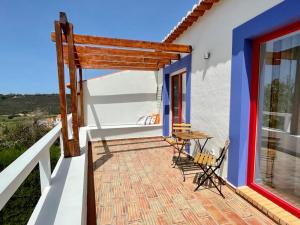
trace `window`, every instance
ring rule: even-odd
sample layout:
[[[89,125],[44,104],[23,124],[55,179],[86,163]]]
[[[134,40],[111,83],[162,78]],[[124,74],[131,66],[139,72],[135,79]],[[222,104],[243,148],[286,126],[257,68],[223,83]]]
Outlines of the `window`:
[[[297,31],[289,34],[259,43],[259,71],[257,107],[257,122],[254,170],[254,177],[253,182],[257,185],[297,208],[300,208],[300,110],[300,32]]]

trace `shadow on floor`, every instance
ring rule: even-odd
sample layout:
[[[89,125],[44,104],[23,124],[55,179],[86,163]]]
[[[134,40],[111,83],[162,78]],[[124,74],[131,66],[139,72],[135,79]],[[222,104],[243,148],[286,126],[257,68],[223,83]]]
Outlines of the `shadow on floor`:
[[[104,153],[100,153],[103,154],[100,158],[93,162],[93,167],[94,167],[93,169],[94,171],[101,167],[103,165],[110,159],[113,157],[113,154],[110,152],[109,147],[106,140],[103,140],[102,142],[102,146],[104,150]],[[96,154],[99,155],[101,154]]]
[[[93,150],[100,149],[101,149],[101,151],[100,153],[96,153],[96,155],[101,155],[101,157],[94,161],[93,166],[94,167],[93,170],[95,171],[103,165],[110,159],[113,157],[113,153],[121,153],[137,151],[143,151],[151,149],[161,148],[165,148],[169,147],[169,144],[152,146],[153,147],[144,147],[122,150],[111,150],[110,148],[118,146],[140,144],[145,144],[153,142],[159,142],[156,140],[142,141],[138,141],[135,143],[118,143],[112,144],[114,143],[108,143],[108,141],[104,140],[103,140],[96,143],[94,143]],[[103,153],[102,151],[103,149],[104,151]]]
[[[142,144],[151,143],[151,142],[153,143],[164,142],[164,140],[159,141],[155,140],[151,140],[147,141],[138,141],[135,143],[129,143],[131,142],[125,143],[118,143],[114,144],[112,143],[108,145],[106,142],[106,146],[108,147],[123,146],[121,145],[127,146],[129,144]],[[102,145],[100,140],[97,144],[99,143],[99,145],[94,145],[94,148],[103,147],[103,145]]]
[[[110,152],[110,154],[115,153],[122,153],[136,151],[143,151],[151,149],[157,149],[158,147],[161,148],[166,148],[170,146],[168,145],[164,145],[166,146],[155,146],[151,147],[139,148],[124,150],[119,150]],[[97,155],[108,154],[105,152],[103,153],[97,153]]]

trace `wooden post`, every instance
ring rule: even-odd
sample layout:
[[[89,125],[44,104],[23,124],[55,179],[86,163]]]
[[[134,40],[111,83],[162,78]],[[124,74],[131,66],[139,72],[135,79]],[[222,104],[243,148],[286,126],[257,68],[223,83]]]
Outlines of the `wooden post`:
[[[60,106],[61,120],[62,127],[61,129],[63,144],[64,151],[64,155],[65,157],[69,157],[70,155],[70,151],[68,143],[68,139],[67,110],[66,97],[65,88],[64,61],[63,52],[62,37],[61,26],[59,22],[55,20],[55,28],[56,42],[57,62],[58,73],[59,89]]]
[[[83,81],[82,68],[79,68],[79,78],[80,94],[80,126],[83,127],[84,125],[84,98],[83,85]]]
[[[72,122],[73,134],[73,139],[71,142],[72,149],[70,149],[71,153],[71,156],[80,156],[79,137],[78,115],[78,111],[77,88],[76,70],[75,59],[74,51],[73,30],[73,25],[70,23],[68,23],[67,28],[67,35],[68,53],[68,57],[69,71],[70,79],[71,101]]]

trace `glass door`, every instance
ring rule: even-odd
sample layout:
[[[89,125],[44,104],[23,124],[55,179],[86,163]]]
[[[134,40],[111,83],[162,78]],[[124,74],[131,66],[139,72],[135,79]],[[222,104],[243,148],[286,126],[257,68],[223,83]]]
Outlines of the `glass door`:
[[[185,73],[184,73],[172,76],[171,77],[171,92],[172,96],[171,100],[172,100],[171,106],[172,104],[171,110],[172,108],[172,125],[175,123],[181,123],[185,122],[185,116],[186,96],[186,77]]]
[[[248,168],[250,171],[250,185],[259,190],[280,205],[299,214],[300,204],[300,32],[296,31],[285,35],[280,35],[275,38],[263,41],[257,43],[257,56],[259,59],[257,63],[257,87],[256,106],[251,105],[252,120],[250,124],[253,128],[252,135],[256,134],[250,147],[249,157],[250,163]]]

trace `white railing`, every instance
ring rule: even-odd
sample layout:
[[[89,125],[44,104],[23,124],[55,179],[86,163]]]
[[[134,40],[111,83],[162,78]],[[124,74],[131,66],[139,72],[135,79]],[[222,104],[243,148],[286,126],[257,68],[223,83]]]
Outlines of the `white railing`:
[[[39,165],[40,179],[41,193],[43,193],[44,189],[51,184],[51,178],[50,155],[50,148],[54,143],[61,135],[61,124],[59,124],[55,127],[25,152],[6,168],[0,173],[0,210],[4,207],[7,202],[17,190],[19,187],[28,176],[38,163]]]
[[[61,123],[56,126],[25,152],[0,173],[0,210],[1,210],[36,166],[39,163],[41,196],[27,224],[41,224],[45,225],[62,224],[71,224],[86,225],[86,202],[87,180],[87,146],[88,141],[87,136],[87,128],[80,128],[80,140],[81,156],[69,158],[64,158],[62,148],[62,154],[51,175],[50,154],[50,148],[58,138],[62,139],[61,130]],[[69,114],[68,119],[69,130],[71,131],[71,117]]]

